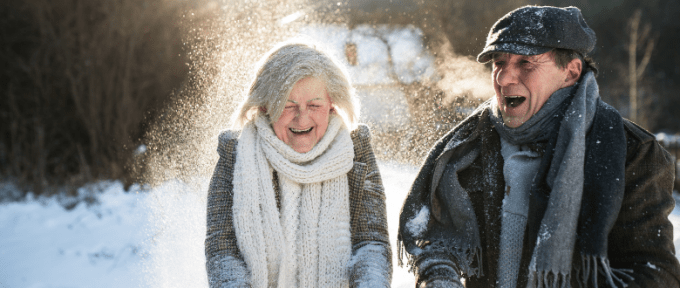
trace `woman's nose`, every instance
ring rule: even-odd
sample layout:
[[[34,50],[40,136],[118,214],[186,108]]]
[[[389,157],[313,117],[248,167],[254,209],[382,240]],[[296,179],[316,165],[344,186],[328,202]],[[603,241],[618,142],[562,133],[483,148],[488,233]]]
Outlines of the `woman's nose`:
[[[309,110],[305,107],[301,107],[298,111],[297,116],[297,120],[299,123],[303,123],[306,122],[309,118]]]

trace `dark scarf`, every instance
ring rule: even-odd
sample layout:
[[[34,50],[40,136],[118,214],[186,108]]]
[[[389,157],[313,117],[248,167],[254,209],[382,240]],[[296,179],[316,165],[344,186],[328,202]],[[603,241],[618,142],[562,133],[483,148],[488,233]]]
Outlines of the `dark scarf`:
[[[536,177],[531,188],[529,221],[536,227],[529,227],[528,238],[536,239],[532,246],[533,252],[529,269],[529,287],[568,287],[572,276],[584,285],[596,281],[598,273],[602,273],[610,286],[625,285],[623,279],[631,279],[624,271],[611,268],[607,258],[607,237],[617,217],[624,191],[624,178],[626,143],[622,120],[616,111],[599,111],[613,109],[599,100],[599,93],[592,73],[588,73],[582,79],[562,116],[558,132],[551,137]],[[480,133],[474,125],[488,108],[488,104],[478,110],[435,146],[418,176],[404,205],[400,219],[399,247],[408,251],[409,264],[413,265],[424,258],[438,253],[452,256],[461,272],[468,276],[481,276],[481,247],[476,216],[472,211],[469,195],[460,185],[453,185],[451,195],[445,195],[441,205],[431,198],[442,176],[441,162],[456,161],[456,171],[463,171],[479,154],[478,140]],[[404,227],[424,208],[434,204],[445,206],[444,210],[458,219],[444,225],[430,225],[426,227],[445,227],[440,229],[445,231],[428,231],[415,236]],[[564,228],[564,216],[559,210],[565,205],[565,201],[572,201],[571,210],[565,214],[572,220],[566,220],[571,227]],[[579,251],[580,258],[572,259],[574,251]],[[432,215],[430,222],[440,219],[437,215]],[[421,247],[416,243],[431,243],[426,247]],[[426,181],[432,181],[431,185],[422,185]],[[581,188],[574,190],[574,184]]]
[[[537,113],[519,127],[515,128],[510,128],[504,125],[502,117],[495,101],[490,102],[490,119],[500,136],[509,142],[514,145],[519,145],[547,140],[555,134],[561,122],[564,110],[569,103],[565,101],[573,95],[578,85],[572,86],[560,89],[552,94]],[[594,96],[600,97],[596,93]]]

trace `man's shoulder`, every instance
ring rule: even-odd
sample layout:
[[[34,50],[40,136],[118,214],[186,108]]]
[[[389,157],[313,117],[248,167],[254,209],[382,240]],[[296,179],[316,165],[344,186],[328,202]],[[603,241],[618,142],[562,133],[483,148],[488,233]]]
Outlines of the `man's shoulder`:
[[[622,117],[617,110],[610,105],[603,101],[599,101],[599,108],[597,112],[601,117],[613,119],[622,119],[616,121],[622,121],[626,137],[628,141],[629,147],[631,143],[632,144],[637,144],[638,145],[650,142],[655,141],[655,136],[645,129],[633,122],[627,119]]]
[[[477,108],[477,109],[443,136],[438,142],[444,142],[443,144],[453,141],[457,142],[464,141],[472,137],[475,131],[478,130],[481,120],[485,119],[484,117],[488,118],[488,114],[486,110],[486,106],[481,106]]]
[[[644,158],[656,159],[654,163],[673,166],[674,161],[668,151],[657,141],[655,136],[651,133],[630,120],[624,118],[624,128],[626,133],[627,143],[627,158],[629,160],[641,155],[648,155]]]
[[[624,118],[623,120],[624,126],[624,130],[626,131],[626,135],[630,142],[634,142],[638,144],[642,144],[654,141],[656,140],[655,136],[650,132],[643,128],[637,124],[629,120]]]

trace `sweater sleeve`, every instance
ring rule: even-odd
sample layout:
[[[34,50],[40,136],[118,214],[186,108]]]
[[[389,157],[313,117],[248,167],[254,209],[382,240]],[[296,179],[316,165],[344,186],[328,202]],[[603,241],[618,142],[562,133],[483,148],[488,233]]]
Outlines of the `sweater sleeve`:
[[[609,255],[612,267],[631,269],[634,280],[627,287],[680,287],[680,266],[675,255],[675,248],[673,242],[673,227],[668,218],[676,203],[671,195],[674,176],[674,167],[669,153],[662,148],[652,135],[631,123],[626,121],[626,128],[628,132],[628,148],[625,174],[626,180],[625,193],[619,216],[610,234],[609,241]]]
[[[352,240],[352,257],[349,265],[350,287],[390,287],[392,272],[391,253],[387,225],[385,194],[380,174],[370,142],[370,133],[368,127],[361,124],[358,129],[352,132],[355,154],[355,162],[354,167],[348,175],[350,190],[350,208]]]
[[[237,141],[237,135],[232,131],[227,131],[220,134],[218,149],[219,158],[210,182],[207,201],[207,227],[205,245],[206,266],[210,288],[245,287],[250,287],[250,276],[245,263],[238,249],[232,218],[233,190],[233,171]]]
[[[463,287],[460,276],[462,272],[452,251],[448,242],[454,232],[447,230],[452,220],[446,209],[437,198],[441,191],[431,193],[435,174],[444,175],[445,171],[439,172],[437,168],[437,162],[446,163],[450,161],[442,159],[452,156],[445,156],[444,150],[451,141],[462,143],[470,138],[478,124],[479,115],[473,115],[458,125],[435,143],[421,167],[413,183],[401,209],[397,247],[400,265],[405,265],[415,274],[416,288],[432,288],[445,287],[454,288]]]

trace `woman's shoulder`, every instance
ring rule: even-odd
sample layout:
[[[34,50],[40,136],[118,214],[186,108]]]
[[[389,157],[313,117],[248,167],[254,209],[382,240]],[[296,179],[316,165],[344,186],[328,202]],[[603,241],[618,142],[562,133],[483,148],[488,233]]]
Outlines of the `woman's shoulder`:
[[[240,136],[241,130],[229,129],[227,129],[220,132],[218,138],[220,143],[227,142],[231,140],[236,140]]]
[[[359,124],[355,129],[351,131],[351,137],[353,142],[355,154],[356,159],[360,161],[369,155],[373,154],[371,143],[371,135],[369,126],[365,124]]]
[[[219,133],[218,140],[218,151],[221,155],[226,153],[227,154],[234,150],[241,132],[240,130],[236,130],[228,129],[229,130],[224,130]]]
[[[356,139],[358,140],[361,139],[369,139],[369,141],[371,136],[370,133],[370,129],[368,125],[361,123],[359,123],[355,129],[351,131],[351,135],[352,139],[356,142],[355,138]]]

